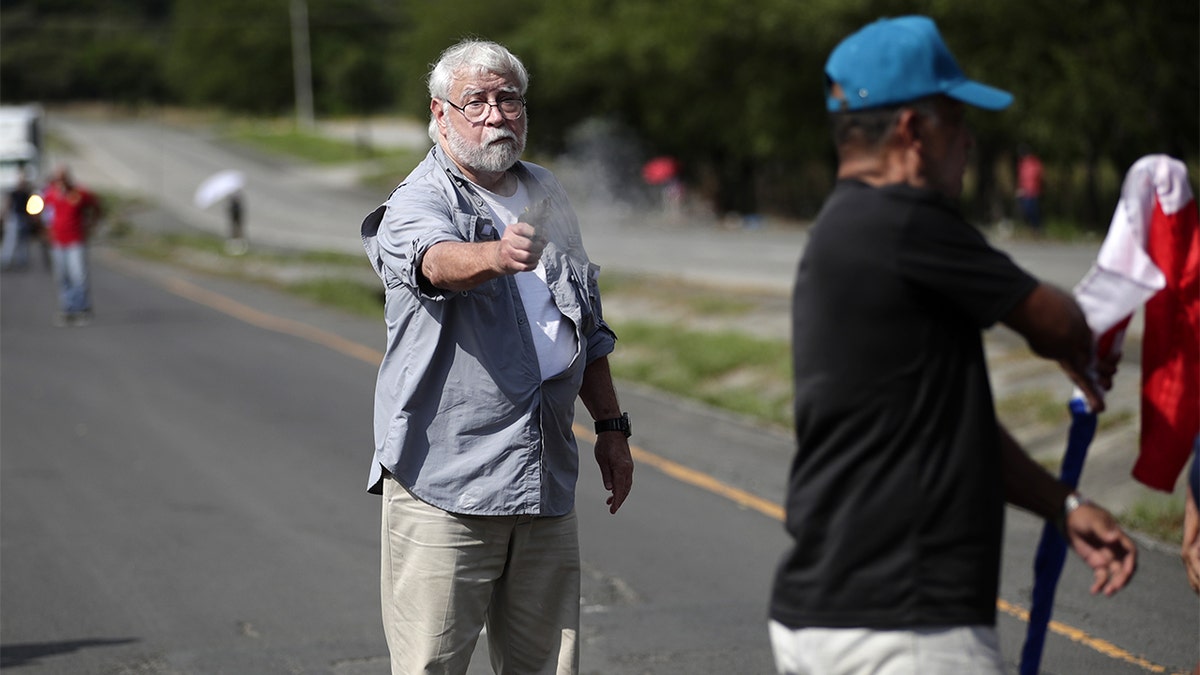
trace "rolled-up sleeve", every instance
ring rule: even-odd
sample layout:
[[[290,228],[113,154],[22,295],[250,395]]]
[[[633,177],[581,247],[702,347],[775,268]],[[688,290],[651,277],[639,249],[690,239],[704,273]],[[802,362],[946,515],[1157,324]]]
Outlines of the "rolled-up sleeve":
[[[423,297],[436,300],[446,297],[447,292],[432,286],[420,270],[424,255],[434,245],[444,242],[461,242],[466,240],[454,225],[454,215],[449,208],[442,208],[427,198],[418,200],[409,199],[403,187],[395,192],[389,200],[378,233],[378,243],[382,264],[399,283],[416,291]]]
[[[602,304],[598,284],[600,269],[596,264],[589,264],[589,271],[587,283],[587,290],[594,315],[594,329],[586,336],[587,342],[587,364],[611,353],[615,350],[616,335],[603,318]]]

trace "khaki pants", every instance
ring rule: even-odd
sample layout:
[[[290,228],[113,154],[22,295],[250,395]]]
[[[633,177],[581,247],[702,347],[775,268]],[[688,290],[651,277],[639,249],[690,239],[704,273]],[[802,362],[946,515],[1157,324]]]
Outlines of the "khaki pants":
[[[499,674],[575,675],[579,662],[577,639],[580,601],[580,566],[576,513],[554,518],[523,516],[466,516],[451,514],[419,501],[391,477],[384,478],[381,587],[384,626],[394,675],[465,673],[482,628],[486,625],[493,671]]]

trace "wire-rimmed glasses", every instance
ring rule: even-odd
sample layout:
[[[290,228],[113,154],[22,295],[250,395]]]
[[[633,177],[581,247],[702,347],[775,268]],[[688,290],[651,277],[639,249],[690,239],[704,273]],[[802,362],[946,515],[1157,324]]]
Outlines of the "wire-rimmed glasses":
[[[446,102],[461,113],[469,122],[476,123],[486,120],[493,108],[499,109],[502,117],[507,120],[516,120],[522,117],[525,107],[525,99],[517,97],[501,99],[493,103],[481,100],[473,101],[467,103],[461,107],[448,100]]]

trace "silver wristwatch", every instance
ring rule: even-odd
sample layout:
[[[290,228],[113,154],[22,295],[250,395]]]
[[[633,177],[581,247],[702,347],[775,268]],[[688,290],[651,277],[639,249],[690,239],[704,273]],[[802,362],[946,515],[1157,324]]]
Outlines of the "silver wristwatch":
[[[1091,500],[1074,491],[1067,495],[1064,500],[1058,524],[1058,528],[1061,534],[1066,538],[1066,527],[1069,516],[1080,507],[1086,504],[1092,504]]]

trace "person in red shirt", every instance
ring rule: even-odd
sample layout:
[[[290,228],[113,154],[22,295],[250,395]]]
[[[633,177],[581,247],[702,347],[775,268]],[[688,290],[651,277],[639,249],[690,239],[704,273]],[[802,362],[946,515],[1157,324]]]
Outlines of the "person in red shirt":
[[[1023,218],[1030,227],[1036,232],[1040,232],[1042,228],[1042,222],[1040,210],[1040,201],[1043,185],[1043,165],[1039,158],[1027,147],[1022,147],[1019,151],[1019,158],[1017,172],[1017,200]]]
[[[45,206],[44,217],[50,242],[54,276],[59,292],[59,311],[55,322],[60,325],[83,325],[90,321],[92,313],[87,245],[89,232],[100,214],[100,203],[92,193],[76,185],[67,168],[61,166],[54,173],[44,195]]]

